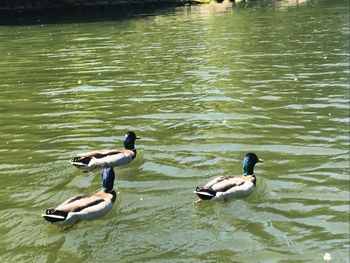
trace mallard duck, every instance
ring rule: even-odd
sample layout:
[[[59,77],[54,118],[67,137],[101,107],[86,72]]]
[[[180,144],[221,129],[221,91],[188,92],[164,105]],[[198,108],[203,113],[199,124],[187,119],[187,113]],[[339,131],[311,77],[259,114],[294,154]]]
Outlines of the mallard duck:
[[[91,196],[78,195],[71,198],[59,205],[55,208],[50,208],[46,210],[45,214],[42,214],[42,217],[46,220],[52,223],[62,225],[70,225],[75,223],[80,220],[91,220],[102,216],[109,212],[112,208],[113,203],[116,199],[116,193],[114,190],[114,184],[115,174],[113,168],[109,167],[110,168],[104,168],[102,174],[102,182],[103,186],[102,191],[98,192]]]
[[[102,167],[120,166],[128,164],[135,159],[137,152],[135,148],[135,140],[140,138],[136,136],[134,132],[130,131],[125,134],[124,141],[124,149],[116,150],[98,150],[85,153],[78,154],[77,156],[70,160],[70,163],[76,167],[85,170],[91,170],[98,167],[104,168]]]
[[[254,191],[256,184],[256,178],[253,171],[256,163],[263,162],[263,160],[258,158],[258,156],[254,153],[247,153],[244,158],[243,163],[243,176],[222,176],[215,178],[207,183],[204,187],[197,187],[194,192],[199,196],[199,200],[194,203],[199,203],[205,200],[227,200],[236,197],[245,197],[249,195]]]

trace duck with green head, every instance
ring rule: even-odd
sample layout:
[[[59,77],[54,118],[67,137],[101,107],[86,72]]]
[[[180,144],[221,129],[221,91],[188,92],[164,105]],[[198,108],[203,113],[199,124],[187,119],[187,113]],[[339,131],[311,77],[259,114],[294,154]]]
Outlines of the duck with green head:
[[[120,166],[128,164],[133,161],[136,157],[137,152],[135,147],[135,143],[136,139],[140,139],[134,132],[130,131],[125,134],[124,141],[124,149],[114,150],[109,149],[103,150],[97,150],[89,152],[78,154],[77,156],[70,160],[70,163],[76,167],[83,170],[91,170],[97,168]]]
[[[90,196],[80,195],[75,196],[67,200],[61,204],[54,208],[46,209],[46,213],[41,215],[45,220],[51,223],[61,225],[70,225],[74,224],[79,221],[84,220],[91,220],[102,216],[106,214],[111,210],[114,203],[117,195],[114,189],[114,185],[115,175],[113,168],[109,167],[110,168],[104,168],[102,172],[102,190]]]
[[[215,178],[202,187],[197,187],[194,192],[198,195],[199,199],[194,203],[200,203],[206,200],[227,200],[240,197],[245,197],[251,194],[254,190],[256,186],[256,178],[254,174],[254,167],[256,163],[263,162],[263,160],[258,158],[258,156],[254,153],[247,153],[244,158],[243,163],[243,176],[222,176]]]

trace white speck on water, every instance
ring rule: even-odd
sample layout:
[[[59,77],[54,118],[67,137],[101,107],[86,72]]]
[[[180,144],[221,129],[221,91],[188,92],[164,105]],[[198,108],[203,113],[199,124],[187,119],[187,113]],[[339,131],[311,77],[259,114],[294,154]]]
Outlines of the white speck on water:
[[[331,256],[328,252],[326,253],[325,253],[323,257],[324,261],[330,261],[331,260]]]
[[[140,200],[141,201],[144,199],[141,197]]]

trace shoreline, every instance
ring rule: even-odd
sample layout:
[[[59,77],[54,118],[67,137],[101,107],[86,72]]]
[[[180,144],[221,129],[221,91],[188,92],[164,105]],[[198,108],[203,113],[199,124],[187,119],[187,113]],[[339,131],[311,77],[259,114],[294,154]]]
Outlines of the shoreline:
[[[30,1],[26,0],[16,0],[18,1],[5,0],[0,6],[0,25],[34,24],[49,23],[82,22],[96,21],[106,19],[121,19],[143,13],[148,14],[158,10],[169,8],[171,10],[179,6],[200,4],[200,1],[190,0],[85,0],[63,0],[57,4],[57,1],[34,0]]]

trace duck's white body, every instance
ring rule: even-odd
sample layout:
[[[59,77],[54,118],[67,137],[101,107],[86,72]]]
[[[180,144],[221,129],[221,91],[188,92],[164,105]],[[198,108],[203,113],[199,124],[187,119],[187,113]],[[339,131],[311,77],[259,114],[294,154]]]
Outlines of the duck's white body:
[[[128,164],[133,161],[136,156],[136,151],[124,149],[120,150],[106,150],[94,151],[76,155],[78,156],[74,158],[69,162],[76,167],[83,170],[91,170],[97,168],[103,168],[113,166],[113,167],[118,166],[122,166]]]
[[[71,198],[66,201],[55,208],[51,210],[49,214],[42,214],[43,217],[48,221],[55,224],[64,225],[69,225],[74,224],[78,221],[85,220],[92,220],[103,216],[109,212],[112,208],[113,204],[112,200],[113,198],[113,194],[100,192],[88,197],[79,195]]]
[[[228,200],[234,198],[244,197],[248,196],[254,192],[255,188],[255,177],[251,176],[232,177],[230,176],[220,176],[210,181],[203,187],[197,191],[195,191],[196,194],[208,196],[208,199],[215,201],[216,200]],[[204,191],[210,189],[210,191]]]

